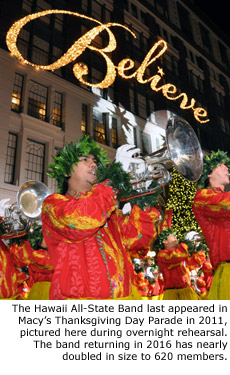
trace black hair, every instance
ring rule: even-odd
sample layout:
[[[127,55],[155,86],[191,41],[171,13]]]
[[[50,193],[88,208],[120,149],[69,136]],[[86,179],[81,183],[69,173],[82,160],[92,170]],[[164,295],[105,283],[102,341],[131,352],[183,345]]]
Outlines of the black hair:
[[[67,193],[69,186],[69,180],[70,176],[66,176],[68,177],[65,177],[63,182],[60,194],[65,195]]]

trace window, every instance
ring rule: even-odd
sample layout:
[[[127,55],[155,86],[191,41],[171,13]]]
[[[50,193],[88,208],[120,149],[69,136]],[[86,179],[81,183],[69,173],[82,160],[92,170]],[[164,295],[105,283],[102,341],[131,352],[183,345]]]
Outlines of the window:
[[[16,160],[17,142],[17,134],[16,134],[9,132],[7,149],[6,160],[5,169],[4,182],[10,184],[14,184],[15,182],[15,164]]]
[[[129,10],[128,1],[129,0],[123,0],[123,5],[125,10],[128,11]]]
[[[88,0],[82,0],[81,4],[81,8],[83,12],[87,14],[88,12]]]
[[[223,109],[225,109],[225,103],[223,95],[217,91],[213,88],[213,94],[216,104]]]
[[[117,148],[119,146],[118,135],[118,126],[117,119],[113,117],[112,118],[112,146],[113,148]]]
[[[191,50],[189,50],[188,57],[188,59],[189,57],[191,61],[196,64],[196,58],[194,54]]]
[[[145,13],[142,11],[140,11],[140,16],[141,22],[145,25],[147,25],[147,13]]]
[[[184,33],[192,39],[193,39],[192,30],[189,14],[189,12],[182,6],[179,3],[177,4],[178,8],[178,12],[181,28]]]
[[[141,44],[141,33],[135,30],[133,30],[136,36],[136,38],[133,38],[132,41],[133,46],[138,49],[143,48],[143,46]]]
[[[93,112],[93,136],[94,140],[100,143],[107,145],[109,144],[107,136],[107,117],[106,113],[102,113],[94,109]]]
[[[141,44],[141,50],[142,48],[144,52],[147,51],[148,51],[149,47],[148,42],[148,38],[146,38],[143,34],[142,32],[140,36]]]
[[[28,103],[28,115],[35,117],[43,121],[46,121],[47,109],[48,89],[48,88],[34,81],[31,81],[30,84],[29,94]]]
[[[201,36],[203,44],[203,47],[206,52],[212,56],[213,54],[212,46],[210,40],[210,35],[208,30],[201,24],[200,23],[200,28]]]
[[[129,88],[130,105],[130,111],[134,113],[136,113],[135,108],[135,93],[133,89]]]
[[[81,130],[82,134],[88,134],[88,106],[86,104],[82,104],[82,115],[81,126]]]
[[[26,59],[28,58],[29,45],[29,41],[30,35],[28,31],[24,28],[20,31],[20,33],[18,39],[18,48],[23,57]]]
[[[97,84],[103,81],[105,74],[98,70],[92,67],[91,71],[92,73],[92,82],[93,84]],[[93,93],[101,96],[105,98],[106,98],[106,89],[103,90],[103,89],[96,87],[92,87],[92,91]]]
[[[137,7],[133,4],[131,4],[131,11],[132,15],[136,18],[138,17]]]
[[[220,128],[223,133],[230,134],[230,125],[228,121],[221,116],[219,116],[219,118]]]
[[[63,54],[63,53],[62,49],[59,48],[53,45],[52,50],[52,58],[51,62],[56,62]],[[60,69],[55,69],[53,72],[53,74],[57,75],[62,76],[62,68],[58,68]]]
[[[229,62],[227,54],[227,50],[225,46],[221,43],[219,41],[219,48],[222,61],[223,66],[227,69],[229,69]]]
[[[178,66],[178,60],[172,55],[166,52],[164,55],[163,63],[163,67],[169,70],[174,73],[174,74],[178,76],[179,75]]]
[[[217,82],[219,82],[218,79],[218,77],[215,71],[215,70],[210,67],[210,74],[211,78]]]
[[[23,83],[24,79],[23,75],[16,73],[15,72],[15,76],[13,90],[11,101],[11,110],[20,113],[22,110],[22,101]]]
[[[63,103],[63,97],[62,93],[55,91],[54,95],[54,99],[53,116],[53,123],[55,126],[62,127],[63,125],[62,119],[63,115],[62,113]]]
[[[63,14],[56,14],[55,16],[54,27],[55,29],[60,31],[61,33],[63,29]]]
[[[154,101],[150,99],[147,100],[148,117],[148,121],[155,123],[156,122],[155,117],[154,105]]]
[[[138,107],[138,113],[140,117],[145,118],[147,117],[146,99],[146,97],[138,93],[137,95]]]
[[[100,20],[102,15],[102,5],[94,1],[92,5],[93,5],[92,8],[92,17],[97,19]]]
[[[43,182],[44,182],[44,171],[45,149],[45,144],[36,141],[31,139],[27,139],[26,148],[26,159],[25,176],[26,180],[37,180]]]
[[[28,13],[32,13],[32,10],[33,0],[23,0],[22,7],[22,9],[28,12]]]
[[[168,42],[169,42],[168,31],[163,28],[162,29],[163,39]]]
[[[54,192],[58,192],[58,182],[55,178],[51,179],[53,180],[53,190]],[[54,150],[54,155],[58,156],[60,149],[59,147],[55,147]]]
[[[39,65],[48,65],[49,63],[49,43],[35,35],[34,34],[33,39],[32,54],[31,61],[36,64]]]
[[[51,9],[52,8],[51,3],[50,5],[47,1],[43,0],[37,0],[37,3],[36,12],[38,12]],[[40,20],[43,22],[47,23],[49,26],[50,22],[50,15],[47,15],[43,17]]]
[[[111,12],[103,6],[102,9],[102,19],[101,19],[103,23],[106,23],[111,22],[112,19]]]
[[[204,92],[204,89],[203,82],[199,76],[194,74],[194,72],[193,71],[189,71],[189,77],[191,85],[197,90],[202,93]]]

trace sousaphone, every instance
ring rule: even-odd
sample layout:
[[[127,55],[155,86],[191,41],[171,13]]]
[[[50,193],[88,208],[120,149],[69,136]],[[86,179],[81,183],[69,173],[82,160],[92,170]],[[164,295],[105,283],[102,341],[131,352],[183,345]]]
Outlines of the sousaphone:
[[[132,186],[134,190],[139,192],[135,196],[150,194],[157,191],[170,182],[171,178],[171,174],[169,171],[172,167],[174,165],[179,174],[189,181],[194,182],[198,181],[201,175],[203,167],[203,153],[197,136],[190,124],[183,119],[177,116],[173,116],[168,120],[166,128],[166,146],[150,154],[140,157],[143,161],[141,173],[138,171],[140,164],[137,165],[133,164],[133,169],[130,173]],[[148,190],[147,187],[153,179],[157,179],[157,187]]]

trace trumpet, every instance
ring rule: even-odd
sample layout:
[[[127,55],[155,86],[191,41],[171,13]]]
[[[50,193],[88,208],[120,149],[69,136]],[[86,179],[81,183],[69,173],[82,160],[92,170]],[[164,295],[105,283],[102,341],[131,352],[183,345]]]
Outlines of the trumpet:
[[[139,165],[131,164],[132,168],[130,172],[131,183],[134,190],[138,191],[138,196],[154,193],[170,182],[171,178],[171,174],[169,171],[173,165],[182,177],[191,182],[195,182],[198,181],[201,175],[203,167],[203,153],[198,139],[191,125],[183,119],[177,116],[173,116],[168,121],[166,128],[166,146],[150,154],[140,157],[143,161],[144,167],[140,173],[138,173]],[[157,179],[157,187],[148,190],[148,187],[153,179]],[[134,197],[130,197],[131,200]]]

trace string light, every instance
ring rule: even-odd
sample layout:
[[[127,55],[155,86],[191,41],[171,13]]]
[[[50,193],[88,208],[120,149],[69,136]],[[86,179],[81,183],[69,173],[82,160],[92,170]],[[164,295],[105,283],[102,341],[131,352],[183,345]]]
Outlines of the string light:
[[[166,209],[173,209],[172,224],[172,228],[177,232],[178,238],[182,238],[185,234],[192,230],[200,232],[200,229],[192,210],[193,200],[197,190],[196,184],[188,181],[183,178],[177,171],[173,166],[172,180],[169,186],[169,191]]]
[[[158,67],[158,74],[145,79],[143,78],[147,67],[161,57],[167,49],[167,43],[163,40],[159,40],[150,50],[147,54],[142,63],[136,71],[128,75],[125,73],[134,68],[134,61],[128,58],[122,60],[116,68],[107,53],[113,52],[117,48],[117,43],[114,35],[109,28],[115,26],[121,27],[130,33],[136,39],[136,35],[127,27],[118,23],[111,23],[103,24],[99,21],[90,17],[74,12],[62,10],[46,10],[44,11],[28,15],[17,21],[12,25],[7,34],[6,39],[6,43],[9,50],[13,56],[23,63],[31,66],[38,70],[49,70],[53,71],[67,65],[75,60],[84,52],[86,48],[98,53],[103,57],[106,63],[106,74],[103,80],[98,83],[89,83],[82,78],[88,74],[88,66],[80,62],[73,65],[73,72],[76,78],[85,85],[102,89],[107,88],[112,85],[116,77],[116,69],[121,77],[125,79],[130,79],[135,77],[140,84],[144,84],[150,82],[150,88],[156,92],[161,91],[164,97],[174,101],[182,98],[179,107],[185,110],[192,109],[196,120],[201,123],[206,123],[210,121],[209,119],[204,119],[207,115],[207,111],[203,108],[199,107],[195,108],[196,101],[193,97],[188,105],[188,97],[186,93],[181,93],[175,97],[177,90],[176,86],[170,83],[165,84],[159,87],[156,86],[160,81],[164,73],[162,68]],[[64,55],[50,65],[37,65],[23,58],[17,47],[17,38],[22,28],[28,23],[38,18],[52,14],[66,14],[86,19],[94,22],[100,25],[93,28],[87,32],[77,40],[73,44]],[[108,33],[109,39],[107,46],[101,49],[91,45],[92,41],[104,30]]]

